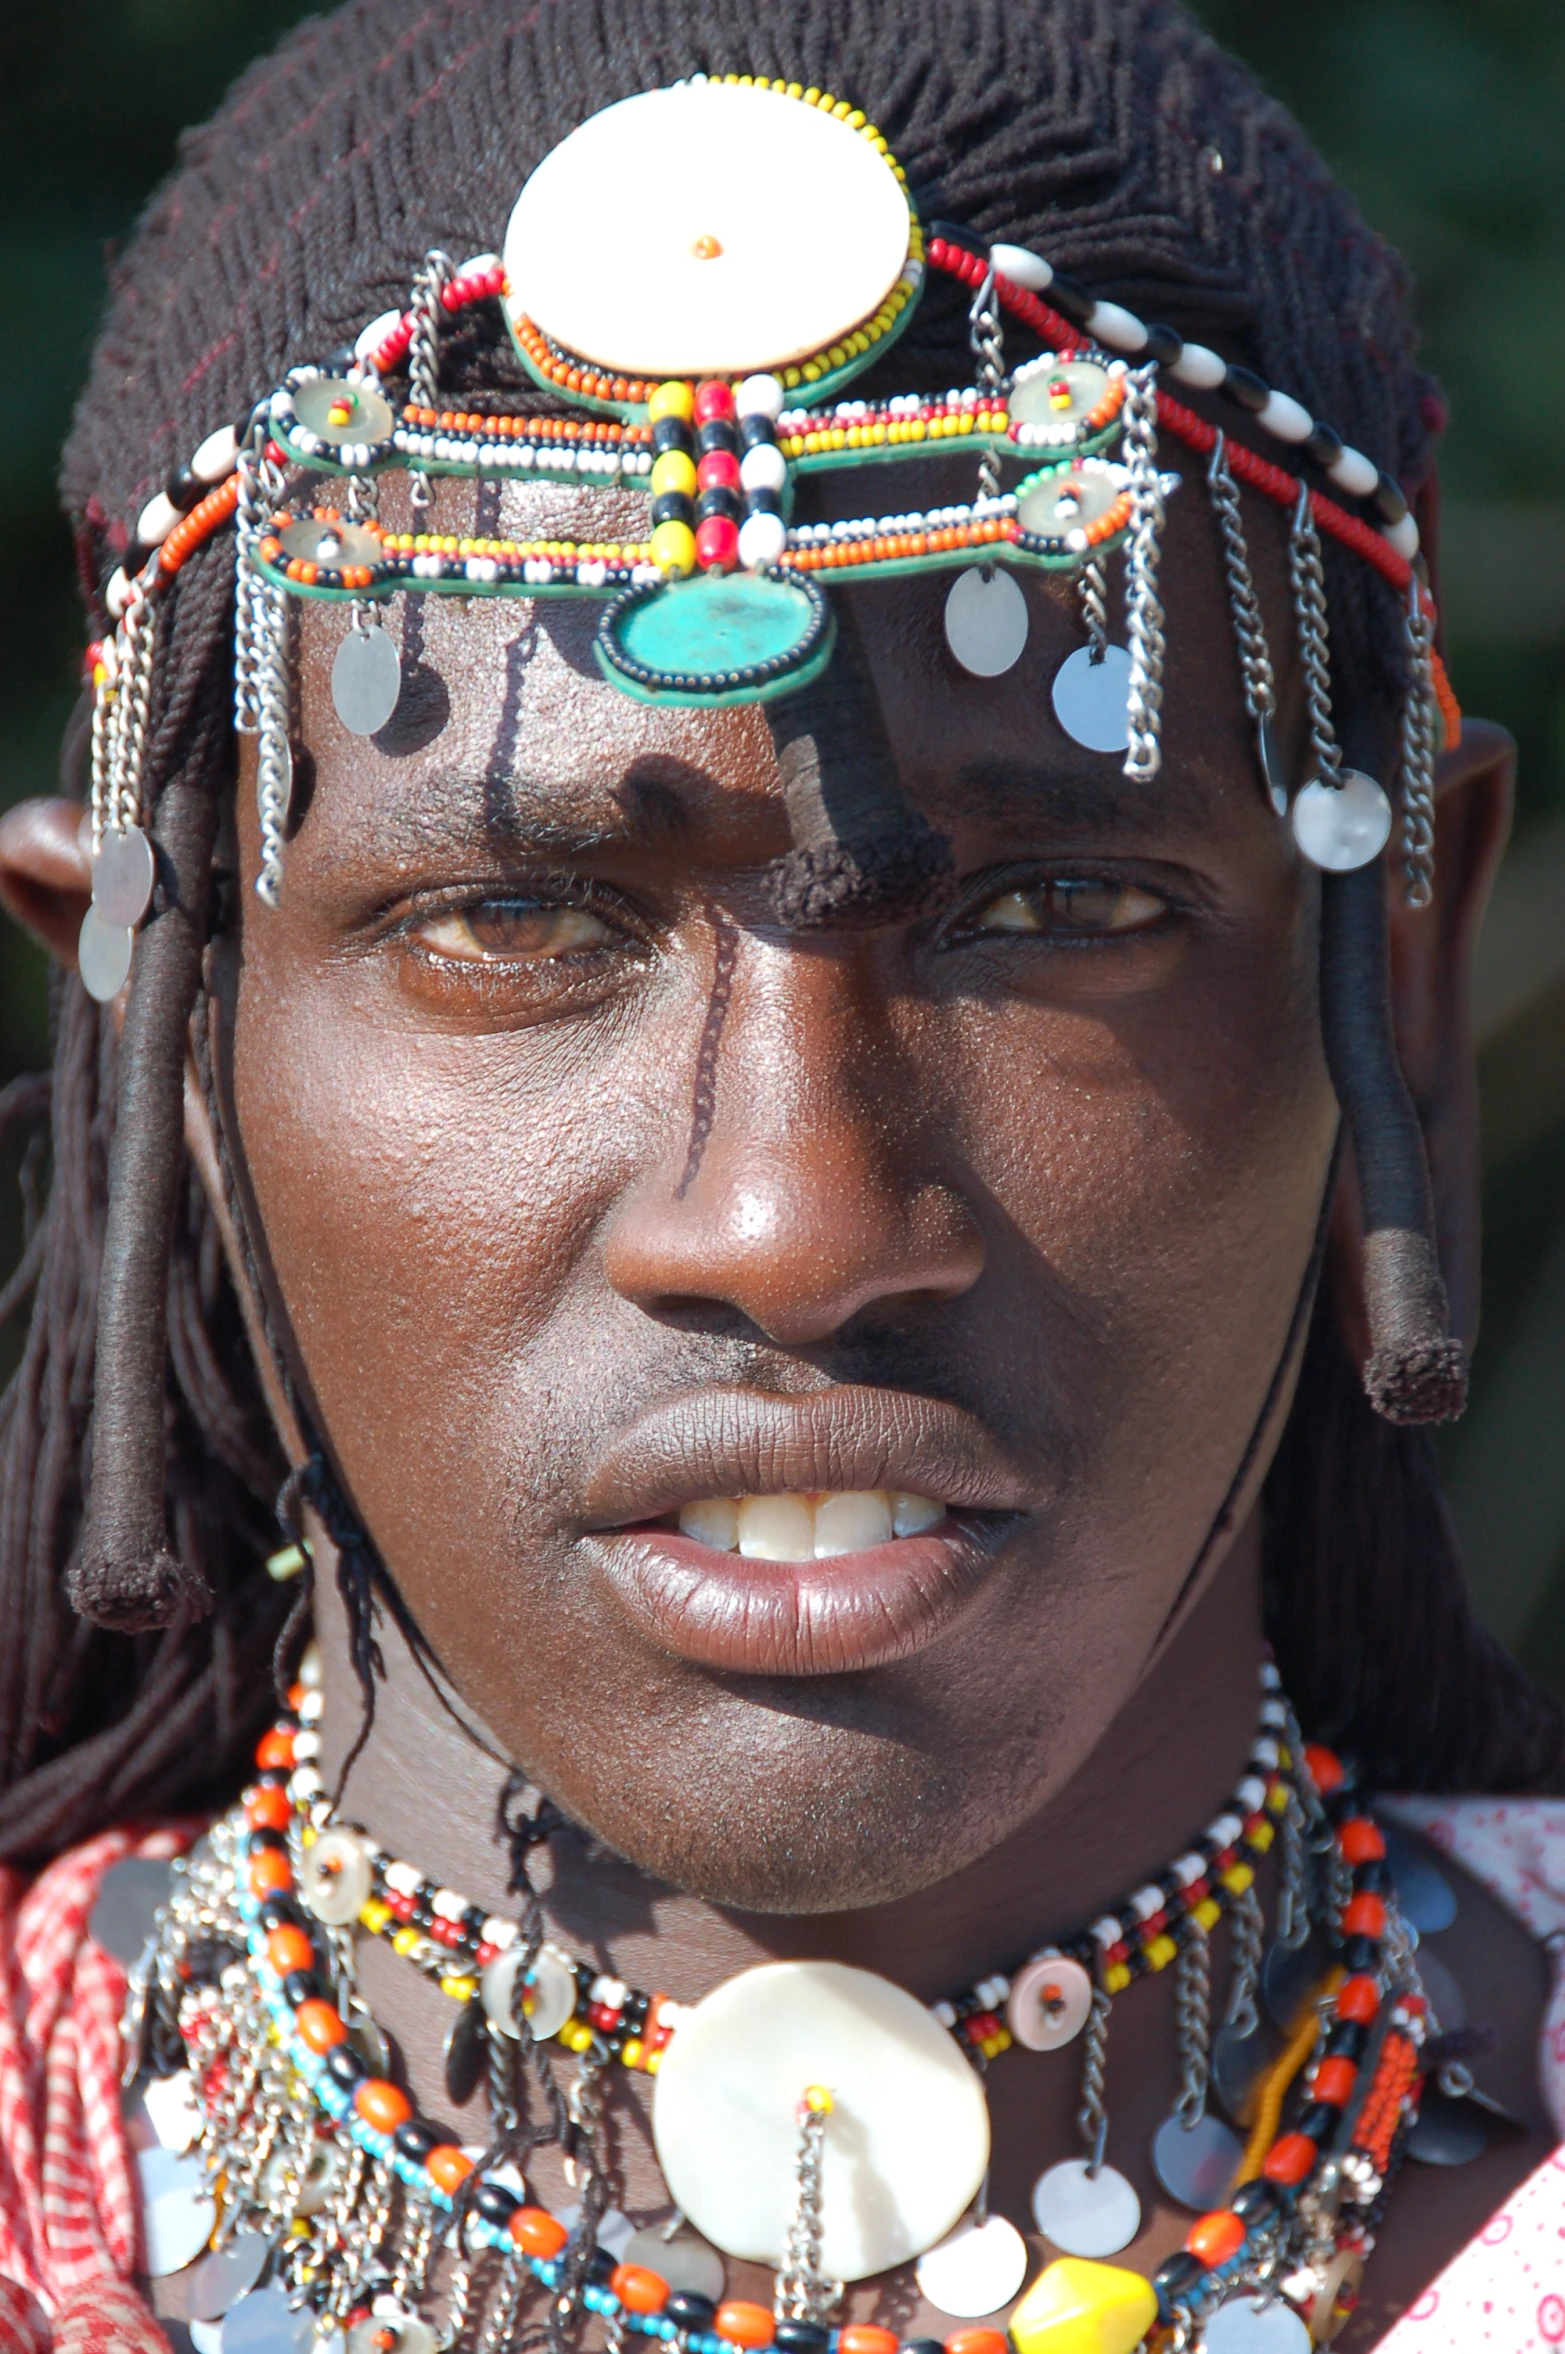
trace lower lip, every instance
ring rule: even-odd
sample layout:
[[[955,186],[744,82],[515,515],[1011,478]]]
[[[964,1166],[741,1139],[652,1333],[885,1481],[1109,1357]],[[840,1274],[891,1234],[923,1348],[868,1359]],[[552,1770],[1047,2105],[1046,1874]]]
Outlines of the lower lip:
[[[588,1539],[620,1607],[661,1647],[698,1664],[733,1674],[805,1677],[864,1671],[903,1660],[938,1641],[989,1580],[1012,1516],[949,1517],[933,1530],[847,1554],[805,1561],[771,1561],[722,1552],[660,1525],[594,1532]]]

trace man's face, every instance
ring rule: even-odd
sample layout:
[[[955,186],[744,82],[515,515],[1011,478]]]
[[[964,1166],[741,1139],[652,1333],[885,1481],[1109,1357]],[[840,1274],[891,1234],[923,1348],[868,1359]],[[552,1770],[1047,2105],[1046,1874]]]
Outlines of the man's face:
[[[851,590],[906,795],[951,841],[960,887],[941,917],[879,930],[791,937],[770,920],[764,870],[790,843],[764,715],[647,709],[604,683],[590,654],[595,605],[404,603],[389,623],[419,667],[390,730],[368,743],[341,730],[327,683],[342,614],[305,612],[302,730],[315,770],[275,914],[255,901],[256,829],[241,791],[246,913],[222,980],[233,1112],[268,1260],[308,1393],[380,1553],[449,1675],[506,1750],[582,1823],[648,1870],[730,1903],[801,1911],[867,1904],[925,1887],[992,1848],[1068,1781],[1131,1691],[1230,1490],[1282,1354],[1316,1229],[1336,1118],[1317,1031],[1314,895],[1258,780],[1209,521],[1189,484],[1175,501],[1163,574],[1170,642],[1162,775],[1144,787],[1061,734],[1049,698],[1054,669],[1083,636],[1070,583],[1028,581],[1032,634],[1020,665],[997,682],[967,677],[944,650],[941,580]],[[508,493],[506,531],[581,530],[583,504]],[[441,485],[441,528],[470,529],[470,490]],[[634,528],[621,504],[597,502],[594,535]]]

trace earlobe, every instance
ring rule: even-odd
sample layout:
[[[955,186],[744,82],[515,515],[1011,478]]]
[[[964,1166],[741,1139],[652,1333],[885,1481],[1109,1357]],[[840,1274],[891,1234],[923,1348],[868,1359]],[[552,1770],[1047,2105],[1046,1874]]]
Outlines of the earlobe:
[[[0,905],[32,934],[59,963],[75,969],[79,934],[91,899],[91,866],[81,806],[69,799],[52,797],[24,800],[0,816]]]

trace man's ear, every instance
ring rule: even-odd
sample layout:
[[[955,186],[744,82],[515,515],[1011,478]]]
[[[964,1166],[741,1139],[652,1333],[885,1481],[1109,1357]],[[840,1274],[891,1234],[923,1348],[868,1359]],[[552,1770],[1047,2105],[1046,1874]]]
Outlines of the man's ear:
[[[1480,1300],[1480,1227],[1477,1087],[1470,1010],[1473,965],[1481,922],[1509,833],[1514,785],[1516,746],[1505,730],[1491,722],[1464,718],[1461,742],[1437,762],[1433,904],[1419,911],[1406,904],[1400,856],[1388,854],[1389,946],[1392,1003],[1399,1058],[1426,1137],[1443,1274],[1449,1297],[1453,1332],[1471,1348],[1477,1330]],[[1359,1286],[1362,1237],[1357,1187],[1349,1161],[1340,1187],[1333,1224],[1332,1288],[1345,1340],[1357,1364],[1366,1361],[1369,1343]]]
[[[58,962],[75,968],[79,934],[91,900],[91,868],[84,813],[79,803],[63,798],[36,798],[23,801],[0,815],[0,905],[32,934]]]

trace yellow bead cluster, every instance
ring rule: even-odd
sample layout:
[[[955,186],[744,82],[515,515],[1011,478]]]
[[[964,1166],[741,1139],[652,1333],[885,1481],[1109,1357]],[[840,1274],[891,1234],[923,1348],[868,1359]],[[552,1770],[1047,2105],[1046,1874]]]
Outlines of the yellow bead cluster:
[[[599,561],[627,567],[648,561],[647,543],[580,543],[572,541],[523,541],[458,537],[454,535],[387,533],[384,542],[387,551],[395,555],[431,554],[511,560],[547,559],[570,564],[583,561]]]
[[[938,439],[968,437],[980,433],[1005,434],[1009,428],[1009,413],[1004,407],[987,410],[982,409],[954,411],[932,418],[867,419],[851,426],[821,425],[800,433],[779,436],[779,447],[790,458],[832,451],[904,446]]]

